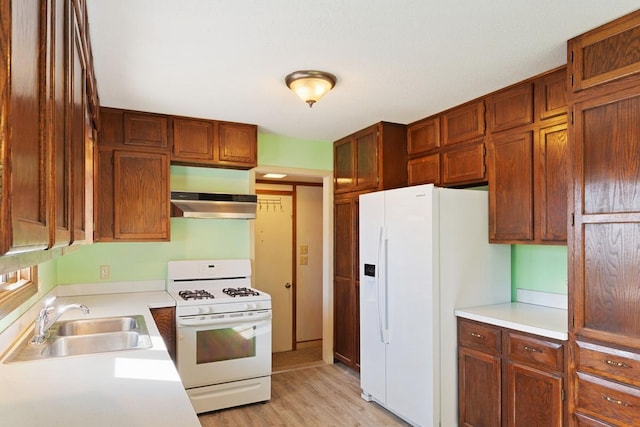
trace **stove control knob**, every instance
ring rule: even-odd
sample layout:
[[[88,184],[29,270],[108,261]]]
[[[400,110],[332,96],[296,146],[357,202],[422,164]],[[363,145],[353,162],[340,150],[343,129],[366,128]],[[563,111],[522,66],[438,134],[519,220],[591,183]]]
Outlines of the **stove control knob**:
[[[247,309],[249,310],[253,310],[257,309],[257,304],[255,303],[248,303],[247,305]]]

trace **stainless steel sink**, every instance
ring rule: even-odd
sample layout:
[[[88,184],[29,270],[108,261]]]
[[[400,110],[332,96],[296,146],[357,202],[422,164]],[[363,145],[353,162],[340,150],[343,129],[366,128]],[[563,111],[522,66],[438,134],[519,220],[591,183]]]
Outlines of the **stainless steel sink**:
[[[116,351],[148,348],[152,346],[144,318],[140,315],[101,318],[72,320],[56,322],[50,329],[50,334],[43,344],[35,345],[29,343],[32,334],[26,334],[20,343],[12,349],[4,363],[38,360],[51,358],[92,354]]]
[[[140,321],[137,319],[142,318],[142,323],[144,320],[143,316],[123,316],[119,317],[100,318],[90,319],[82,319],[59,322],[56,329],[56,324],[50,329],[52,333],[58,336],[71,336],[97,334],[126,331],[139,330]]]
[[[59,357],[98,353],[150,347],[150,339],[144,340],[144,335],[137,331],[130,331],[113,332],[94,334],[59,337],[55,339],[46,347],[42,353],[42,357]]]

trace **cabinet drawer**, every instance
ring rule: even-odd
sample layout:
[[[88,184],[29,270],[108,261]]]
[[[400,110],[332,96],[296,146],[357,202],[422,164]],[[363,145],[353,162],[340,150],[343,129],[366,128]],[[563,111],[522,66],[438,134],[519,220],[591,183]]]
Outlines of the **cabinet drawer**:
[[[582,414],[576,413],[574,415],[575,427],[611,427],[611,424],[606,423],[596,419],[586,416]]]
[[[640,389],[635,388],[612,382],[580,372],[577,372],[577,393],[576,412],[596,417],[601,420],[612,423],[614,425],[631,425],[635,426],[640,425],[640,411],[636,408],[640,408]]]
[[[459,344],[463,346],[476,349],[488,353],[496,355],[500,354],[501,350],[501,333],[499,328],[484,324],[459,319],[458,324],[458,334]]]
[[[564,371],[564,348],[562,344],[521,335],[514,333],[508,333],[508,358],[512,360],[534,365],[544,368],[548,368],[560,372]]]
[[[602,376],[611,379],[640,387],[640,355],[635,353],[583,342],[577,342],[576,361],[576,369],[580,371],[588,372]]]

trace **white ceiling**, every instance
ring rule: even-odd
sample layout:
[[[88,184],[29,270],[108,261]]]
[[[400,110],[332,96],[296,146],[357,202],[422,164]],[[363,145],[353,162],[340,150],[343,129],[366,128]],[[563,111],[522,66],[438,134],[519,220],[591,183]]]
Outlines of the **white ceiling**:
[[[409,123],[566,63],[566,40],[640,7],[639,0],[251,0],[88,0],[90,30],[101,105],[146,111],[258,124],[261,131],[304,140],[332,141],[381,120]],[[336,87],[311,109],[283,84],[285,75],[298,69],[317,69],[331,72],[339,78]]]

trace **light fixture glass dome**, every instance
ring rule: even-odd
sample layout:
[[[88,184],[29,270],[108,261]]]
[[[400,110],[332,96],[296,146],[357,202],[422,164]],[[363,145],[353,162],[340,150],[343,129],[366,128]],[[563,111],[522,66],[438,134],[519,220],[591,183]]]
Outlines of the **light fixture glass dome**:
[[[336,77],[332,74],[323,71],[307,70],[300,70],[292,73],[286,76],[285,81],[288,87],[293,91],[304,101],[308,103],[310,107],[332,89],[336,83]]]

